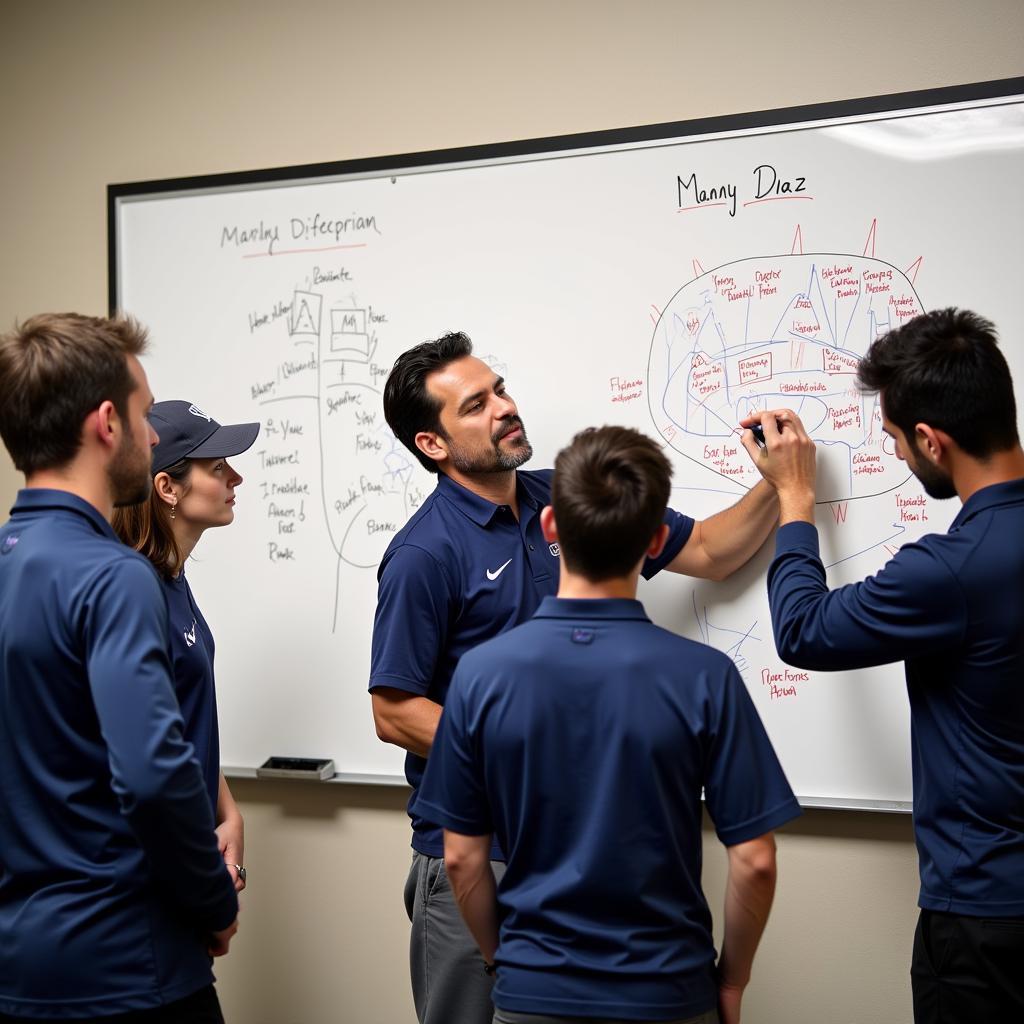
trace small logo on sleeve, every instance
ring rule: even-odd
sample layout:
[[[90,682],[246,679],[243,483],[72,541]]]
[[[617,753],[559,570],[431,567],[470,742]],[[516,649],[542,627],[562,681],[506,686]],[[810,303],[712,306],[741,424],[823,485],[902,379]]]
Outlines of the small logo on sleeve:
[[[549,551],[552,556],[557,558],[560,554],[560,544],[556,542],[549,544]]]
[[[192,647],[196,642],[196,619],[193,619],[191,629],[187,629],[183,630],[183,634],[187,647]]]
[[[16,546],[19,540],[19,534],[9,534],[0,545],[0,555],[6,555],[11,553]]]
[[[595,634],[593,630],[581,628],[573,628],[571,636],[572,642],[579,644],[589,644],[593,642]]]

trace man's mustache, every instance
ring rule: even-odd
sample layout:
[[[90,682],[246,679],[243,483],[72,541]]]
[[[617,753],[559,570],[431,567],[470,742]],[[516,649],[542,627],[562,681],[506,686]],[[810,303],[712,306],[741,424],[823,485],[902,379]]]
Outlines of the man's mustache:
[[[525,429],[521,420],[517,415],[509,419],[505,427],[493,436],[492,441],[496,443],[513,431],[517,429],[522,430],[525,437]]]

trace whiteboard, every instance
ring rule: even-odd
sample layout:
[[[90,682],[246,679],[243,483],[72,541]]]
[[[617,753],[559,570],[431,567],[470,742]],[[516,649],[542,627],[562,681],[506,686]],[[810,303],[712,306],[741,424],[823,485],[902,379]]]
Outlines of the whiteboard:
[[[435,482],[393,438],[382,418],[381,390],[391,364],[409,346],[452,329],[474,338],[477,353],[506,378],[536,449],[530,467],[541,468],[585,425],[625,423],[659,438],[674,463],[673,507],[702,518],[734,503],[758,478],[735,432],[738,418],[765,404],[796,407],[819,445],[818,523],[831,586],[872,575],[903,543],[947,526],[958,508],[927,498],[881,435],[877,404],[853,388],[855,365],[874,337],[925,309],[958,304],[995,320],[1020,388],[1024,377],[1024,324],[1015,277],[1024,218],[1024,79],[957,89],[617,132],[321,166],[109,187],[111,306],[137,315],[151,330],[150,383],[158,399],[188,398],[222,422],[261,421],[261,435],[250,452],[232,461],[244,476],[232,527],[206,533],[186,571],[216,638],[223,760],[227,768],[253,768],[271,755],[332,757],[342,779],[401,782],[403,753],[376,740],[366,688],[378,564],[387,545]],[[901,665],[853,673],[802,672],[784,666],[773,647],[765,584],[771,541],[747,568],[719,585],[666,573],[641,587],[640,597],[657,623],[725,650],[739,667],[797,794],[807,803],[900,808],[910,799],[909,718]]]

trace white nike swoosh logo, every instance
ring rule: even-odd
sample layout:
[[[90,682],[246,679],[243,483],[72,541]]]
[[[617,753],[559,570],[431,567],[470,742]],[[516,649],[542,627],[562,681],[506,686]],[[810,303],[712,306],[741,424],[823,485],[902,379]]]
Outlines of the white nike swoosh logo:
[[[488,580],[492,581],[498,578],[498,577],[511,562],[511,558],[495,571],[487,570],[486,573]]]

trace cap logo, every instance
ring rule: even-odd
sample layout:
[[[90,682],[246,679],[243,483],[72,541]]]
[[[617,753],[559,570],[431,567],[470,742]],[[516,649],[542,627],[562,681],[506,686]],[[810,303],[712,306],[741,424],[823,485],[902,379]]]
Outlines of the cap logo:
[[[203,411],[193,404],[188,407],[188,412],[194,416],[202,418],[208,422],[212,421],[211,417]]]

